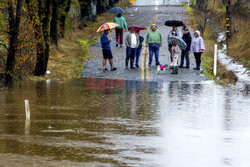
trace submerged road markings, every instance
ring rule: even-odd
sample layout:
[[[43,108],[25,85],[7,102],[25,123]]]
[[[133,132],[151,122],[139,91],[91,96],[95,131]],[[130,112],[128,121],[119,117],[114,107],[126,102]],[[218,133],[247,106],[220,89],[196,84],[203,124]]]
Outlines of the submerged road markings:
[[[141,71],[142,69],[141,78],[143,81],[144,79],[144,64],[145,58],[146,54],[145,56],[146,48],[145,46],[143,49],[142,60]]]
[[[146,81],[147,80],[149,80],[149,65],[148,67],[149,61],[149,51],[147,48],[145,52],[145,49],[143,55],[146,56],[146,62],[145,61],[144,58],[145,59],[144,57],[143,60],[143,62],[145,62],[145,66],[146,68],[145,67],[146,73],[144,71],[144,66],[143,69],[143,77],[144,77],[144,72],[146,75]],[[148,32],[150,29],[152,24],[155,24],[158,19],[158,16],[157,13],[153,20],[149,27],[148,28]],[[141,78],[144,80],[145,78]]]
[[[141,76],[142,80],[145,80],[145,68],[146,70],[146,78],[148,81],[149,77],[148,65],[149,59],[148,48],[144,47],[142,57],[143,55],[142,59],[142,63],[141,70],[142,68]],[[156,15],[153,20],[151,24],[149,26],[147,30],[149,31],[151,26],[151,25],[155,23],[157,18],[157,15]]]

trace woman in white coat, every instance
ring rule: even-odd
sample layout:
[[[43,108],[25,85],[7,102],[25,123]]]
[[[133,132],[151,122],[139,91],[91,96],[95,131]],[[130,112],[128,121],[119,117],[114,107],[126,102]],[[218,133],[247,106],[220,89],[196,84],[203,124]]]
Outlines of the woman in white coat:
[[[200,33],[197,29],[197,31],[195,31],[193,40],[191,46],[190,50],[194,55],[196,62],[196,68],[193,69],[195,70],[200,70],[201,58],[201,54],[205,51],[205,47],[203,39],[200,35]]]

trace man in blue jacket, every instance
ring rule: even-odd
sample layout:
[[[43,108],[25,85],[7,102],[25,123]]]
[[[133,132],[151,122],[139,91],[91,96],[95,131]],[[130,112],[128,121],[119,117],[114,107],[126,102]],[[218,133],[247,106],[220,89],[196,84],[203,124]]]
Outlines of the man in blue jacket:
[[[181,56],[181,62],[179,67],[182,68],[184,67],[185,68],[189,68],[190,67],[189,54],[192,41],[192,38],[187,27],[184,28],[184,33],[182,38],[185,42],[187,45],[186,50],[183,50]],[[184,57],[186,60],[186,65],[185,67],[183,66],[184,64]]]
[[[101,44],[103,55],[103,72],[106,72],[107,71],[106,64],[107,59],[108,59],[111,67],[111,71],[116,71],[114,70],[118,69],[113,66],[113,58],[111,50],[110,42],[112,42],[112,38],[110,38],[112,37],[108,38],[108,34],[110,33],[110,30],[105,30],[103,34],[101,36]]]

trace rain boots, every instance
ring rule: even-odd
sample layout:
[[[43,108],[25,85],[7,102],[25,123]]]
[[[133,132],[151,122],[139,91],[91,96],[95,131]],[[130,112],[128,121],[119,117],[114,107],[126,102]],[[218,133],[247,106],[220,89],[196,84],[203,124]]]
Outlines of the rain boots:
[[[170,74],[178,74],[178,66],[174,66],[173,69],[172,73]]]

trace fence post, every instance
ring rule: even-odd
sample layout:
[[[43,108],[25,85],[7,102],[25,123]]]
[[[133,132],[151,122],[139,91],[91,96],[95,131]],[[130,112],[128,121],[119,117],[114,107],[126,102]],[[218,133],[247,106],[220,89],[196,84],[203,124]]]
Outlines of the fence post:
[[[213,71],[215,77],[217,73],[217,44],[215,44],[214,49],[214,68]]]
[[[29,120],[30,120],[30,111],[29,100],[25,100],[25,107],[26,119]]]

